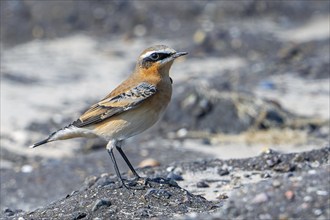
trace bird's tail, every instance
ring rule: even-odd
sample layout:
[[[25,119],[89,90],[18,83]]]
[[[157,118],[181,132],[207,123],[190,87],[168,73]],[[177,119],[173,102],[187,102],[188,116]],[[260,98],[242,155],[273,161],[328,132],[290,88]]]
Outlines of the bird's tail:
[[[34,148],[41,145],[48,143],[49,138],[47,138],[34,144],[28,147],[30,148]]]
[[[45,139],[34,144],[28,147],[30,148],[34,148],[41,145],[45,144],[49,142],[54,141],[53,139],[52,141],[52,137],[58,132],[55,132],[50,135]]]
[[[96,137],[95,133],[87,129],[77,128],[71,124],[55,132],[50,135],[45,139],[34,144],[30,146],[30,148],[34,148],[41,145],[45,144],[49,142],[60,140],[64,140],[73,138],[82,137]]]

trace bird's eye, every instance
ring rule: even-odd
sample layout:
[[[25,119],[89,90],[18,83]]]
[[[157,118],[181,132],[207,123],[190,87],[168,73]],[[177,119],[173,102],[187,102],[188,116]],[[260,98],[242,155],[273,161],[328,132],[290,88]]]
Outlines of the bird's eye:
[[[158,53],[152,53],[150,56],[151,59],[155,61],[159,59],[159,57],[160,57]]]

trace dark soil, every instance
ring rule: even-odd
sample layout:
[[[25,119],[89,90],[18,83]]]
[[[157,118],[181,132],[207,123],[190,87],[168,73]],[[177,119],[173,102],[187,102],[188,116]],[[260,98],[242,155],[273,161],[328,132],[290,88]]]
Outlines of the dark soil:
[[[192,213],[197,213],[187,219],[198,219],[202,217],[207,219],[222,218],[234,218],[255,219],[264,218],[268,219],[281,218],[314,218],[327,219],[330,214],[329,184],[330,172],[329,163],[330,147],[301,153],[287,154],[282,154],[272,151],[267,152],[255,158],[227,160],[206,160],[183,163],[175,163],[171,165],[182,170],[182,174],[189,172],[197,172],[210,169],[219,169],[218,176],[214,175],[214,181],[222,182],[221,177],[240,171],[249,171],[249,175],[245,174],[243,178],[248,179],[257,174],[263,177],[258,183],[237,185],[236,178],[231,178],[225,185],[236,184],[235,188],[227,195],[220,197],[215,201],[208,201],[201,196],[195,195],[178,186],[175,180],[165,178],[169,171],[164,167],[143,169],[139,171],[153,179],[147,181],[143,180],[135,183],[130,190],[123,187],[118,188],[120,184],[116,179],[105,174],[100,176],[88,178],[80,189],[71,193],[64,198],[42,208],[28,212],[23,212],[7,209],[2,217],[10,219],[22,216],[26,219],[56,218],[75,219],[107,218],[118,219],[148,218],[153,217],[170,218],[174,216]],[[229,168],[227,172],[222,172],[224,165]],[[163,176],[163,178],[156,177]]]

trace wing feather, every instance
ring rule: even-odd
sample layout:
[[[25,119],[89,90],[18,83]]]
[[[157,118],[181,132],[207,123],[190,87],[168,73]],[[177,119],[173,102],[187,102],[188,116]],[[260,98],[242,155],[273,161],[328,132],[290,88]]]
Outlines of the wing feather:
[[[120,94],[113,97],[108,97],[104,99],[98,103],[94,105],[79,118],[79,119],[71,124],[77,127],[82,127],[101,122],[111,117],[135,108],[140,104],[150,97],[156,93],[156,87],[146,82],[142,82],[135,87],[128,90]]]

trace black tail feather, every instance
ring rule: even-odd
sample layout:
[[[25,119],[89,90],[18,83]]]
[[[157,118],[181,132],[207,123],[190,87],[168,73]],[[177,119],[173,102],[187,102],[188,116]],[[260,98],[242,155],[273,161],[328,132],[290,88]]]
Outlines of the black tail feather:
[[[45,139],[34,144],[30,146],[30,148],[34,148],[41,145],[48,143],[49,139],[48,137],[47,139]]]

